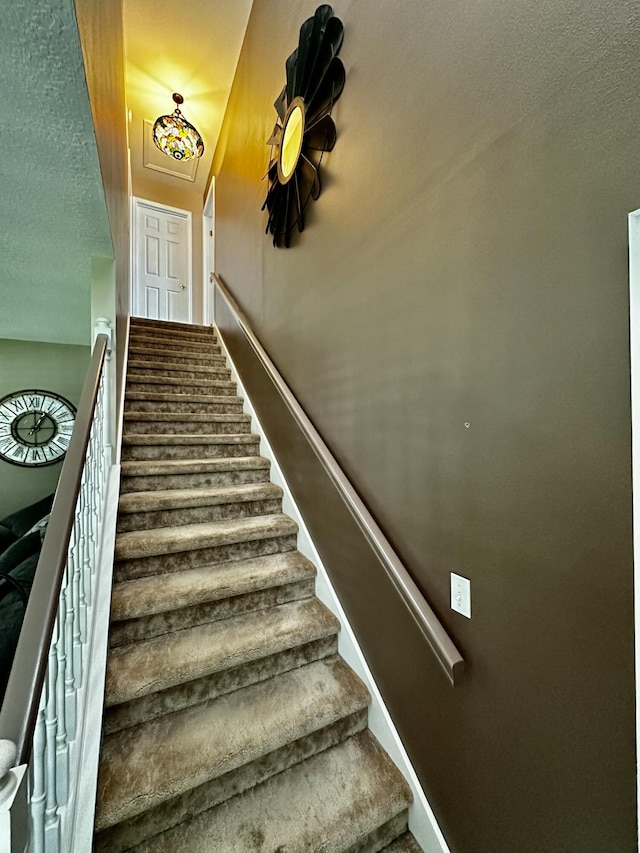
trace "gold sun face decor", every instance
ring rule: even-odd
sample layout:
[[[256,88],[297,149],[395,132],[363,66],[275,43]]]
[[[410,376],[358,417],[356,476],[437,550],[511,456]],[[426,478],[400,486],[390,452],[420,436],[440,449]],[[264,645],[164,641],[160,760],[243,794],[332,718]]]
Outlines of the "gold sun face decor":
[[[311,199],[317,199],[320,193],[319,168],[324,152],[333,150],[336,139],[336,128],[331,115],[333,105],[343,91],[345,80],[345,69],[337,55],[342,45],[344,29],[341,21],[333,15],[332,7],[325,4],[318,7],[313,17],[306,20],[301,27],[298,47],[286,60],[286,84],[274,104],[277,114],[276,125],[267,143],[272,148],[267,176],[269,185],[263,208],[269,212],[266,233],[272,233],[274,246],[289,247],[294,229],[302,232],[305,225],[305,211]]]

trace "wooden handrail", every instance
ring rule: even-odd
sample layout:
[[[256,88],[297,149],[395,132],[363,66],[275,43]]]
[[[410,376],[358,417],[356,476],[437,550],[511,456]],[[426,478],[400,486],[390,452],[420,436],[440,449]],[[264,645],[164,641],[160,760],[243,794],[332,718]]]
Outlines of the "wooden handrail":
[[[109,341],[108,335],[99,334],[96,339],[91,360],[82,391],[70,444],[61,472],[18,643],[0,714],[0,739],[13,741],[17,748],[17,766],[28,762],[39,704],[47,669],[48,657],[59,604],[59,597],[66,565],[70,540],[103,367]]]
[[[460,684],[464,671],[464,660],[443,626],[340,466],[304,411],[251,328],[246,318],[221,278],[214,273],[215,284],[264,369],[305,436],[324,469],[336,487],[348,509],[379,558],[387,574],[435,655],[439,663],[453,686]]]

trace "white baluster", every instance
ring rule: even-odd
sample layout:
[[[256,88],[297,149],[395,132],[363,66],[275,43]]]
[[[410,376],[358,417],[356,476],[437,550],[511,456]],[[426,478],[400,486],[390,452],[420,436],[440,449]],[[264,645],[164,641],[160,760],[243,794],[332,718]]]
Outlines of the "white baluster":
[[[74,682],[76,692],[81,688],[84,680],[81,617],[80,586],[81,565],[78,550],[78,535],[77,516],[74,516],[74,523],[71,540],[72,544],[71,551],[70,574],[69,578],[71,587],[71,598],[73,605],[73,648]]]
[[[55,694],[57,721],[56,744],[56,762],[57,798],[59,804],[66,804],[68,797],[69,773],[69,761],[66,724],[65,682],[66,674],[66,657],[65,640],[63,599],[61,593],[60,600],[60,606],[54,630],[57,641],[56,645],[57,653],[57,670],[55,688]]]
[[[31,779],[30,815],[31,819],[31,838],[30,853],[45,853],[45,805],[46,801],[45,778],[45,744],[46,746],[44,695],[43,691],[36,720],[30,769]]]
[[[46,792],[44,829],[45,835],[45,848],[48,853],[56,853],[59,849],[59,821],[57,795],[56,768],[56,737],[57,727],[56,704],[57,652],[53,641],[49,656],[48,669],[45,681],[46,696],[45,713],[45,755],[46,761],[45,788]]]
[[[77,517],[79,550],[79,557],[81,561],[82,569],[82,579],[81,596],[83,600],[83,605],[85,609],[90,608],[92,603],[92,579],[86,535],[87,527],[88,505],[88,492],[89,486],[87,478],[88,470],[85,463],[81,484],[79,500],[79,512]]]
[[[64,602],[64,610],[61,611],[60,618],[64,618],[64,623],[66,658],[65,687],[66,725],[68,741],[74,741],[76,734],[77,723],[76,714],[76,694],[73,647],[73,609],[72,592],[69,581],[72,548],[70,546],[67,564],[65,568],[61,593],[61,602]],[[76,532],[72,530],[72,542]]]

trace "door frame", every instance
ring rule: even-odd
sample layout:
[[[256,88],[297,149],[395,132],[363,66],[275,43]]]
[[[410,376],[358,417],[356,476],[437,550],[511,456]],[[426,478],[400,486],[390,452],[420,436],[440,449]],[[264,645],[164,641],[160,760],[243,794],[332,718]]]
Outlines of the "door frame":
[[[146,209],[155,210],[162,213],[170,213],[187,221],[187,310],[188,323],[193,323],[193,270],[192,237],[192,215],[190,211],[163,204],[136,196],[132,196],[131,247],[130,306],[130,316],[139,316],[137,312],[136,283],[138,279],[138,263],[137,248],[139,235],[137,222],[139,209]]]

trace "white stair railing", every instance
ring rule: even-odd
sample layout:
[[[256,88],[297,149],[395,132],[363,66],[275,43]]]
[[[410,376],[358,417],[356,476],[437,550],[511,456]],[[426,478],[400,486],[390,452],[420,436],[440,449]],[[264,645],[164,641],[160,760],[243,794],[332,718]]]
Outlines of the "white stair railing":
[[[113,541],[103,541],[103,534],[109,476],[112,469],[110,378],[111,331],[107,320],[99,319],[91,362],[82,394],[70,446],[63,466],[0,713],[0,853],[66,853],[74,849],[73,830],[78,801],[78,782],[82,769],[89,674],[93,662],[92,647],[96,634],[95,615],[98,610],[96,599],[97,577],[101,548],[112,548]]]

